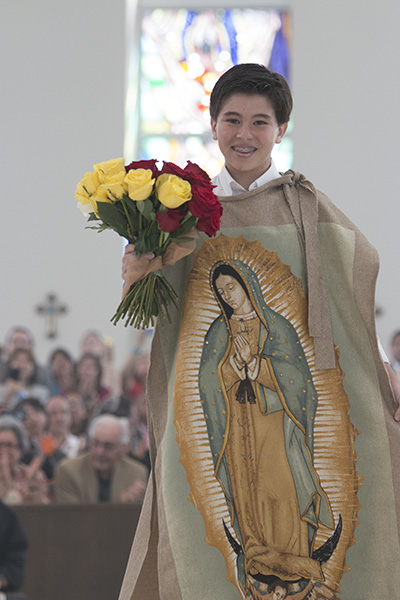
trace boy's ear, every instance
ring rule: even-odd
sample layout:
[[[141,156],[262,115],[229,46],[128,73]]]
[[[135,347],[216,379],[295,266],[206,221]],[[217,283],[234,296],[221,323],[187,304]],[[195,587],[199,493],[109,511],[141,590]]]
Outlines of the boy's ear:
[[[212,134],[213,139],[216,140],[218,139],[216,129],[216,123],[212,117],[210,120],[210,122]]]
[[[275,143],[280,143],[282,140],[287,130],[288,126],[289,123],[287,122],[278,127],[278,134]]]

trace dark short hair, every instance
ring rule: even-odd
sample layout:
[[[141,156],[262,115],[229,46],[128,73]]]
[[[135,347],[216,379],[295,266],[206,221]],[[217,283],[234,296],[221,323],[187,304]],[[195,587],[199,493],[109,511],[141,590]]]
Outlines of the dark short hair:
[[[3,382],[10,377],[11,369],[11,364],[17,355],[24,354],[27,358],[33,365],[33,372],[27,384],[31,385],[35,383],[37,378],[38,367],[34,356],[32,351],[24,348],[16,348],[9,357],[6,364],[6,368],[5,373],[3,377]]]
[[[78,373],[81,363],[87,359],[90,359],[95,365],[97,370],[96,383],[97,389],[100,389],[103,375],[103,371],[101,362],[99,357],[93,354],[89,353],[85,353],[80,356],[78,361],[75,365],[75,376],[79,384],[79,373]]]
[[[210,99],[210,114],[213,120],[216,121],[224,103],[234,94],[262,95],[272,104],[278,124],[281,125],[289,121],[290,115],[293,105],[293,101],[290,88],[286,80],[282,75],[271,71],[263,65],[254,63],[243,63],[234,66],[227,71],[219,78],[214,87]]]
[[[57,355],[59,354],[72,363],[73,363],[73,359],[70,353],[65,349],[61,347],[56,347],[51,353],[48,360],[49,364],[51,365]]]
[[[31,396],[29,396],[24,398],[19,401],[16,407],[16,409],[23,409],[27,406],[31,407],[34,411],[46,414],[46,409],[38,398]]]

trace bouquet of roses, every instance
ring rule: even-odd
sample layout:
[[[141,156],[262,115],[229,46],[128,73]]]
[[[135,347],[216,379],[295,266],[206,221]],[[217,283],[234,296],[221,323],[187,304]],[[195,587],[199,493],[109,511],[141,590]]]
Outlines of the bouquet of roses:
[[[96,164],[93,171],[85,174],[77,186],[75,197],[81,210],[95,226],[90,227],[100,232],[111,229],[135,246],[135,255],[139,258],[144,254],[153,253],[158,265],[171,264],[176,260],[170,256],[181,257],[195,249],[193,233],[197,230],[213,237],[219,231],[222,208],[209,177],[199,166],[189,161],[184,169],[165,161],[161,170],[157,169],[157,160],[134,161],[125,167],[123,158],[118,158]],[[121,318],[125,320],[125,326],[132,325],[139,329],[154,325],[154,318],[168,314],[168,304],[175,303],[177,295],[159,268],[149,272],[141,279],[133,283],[121,302],[111,320],[115,325]],[[163,262],[167,254],[170,259]],[[174,253],[179,246],[179,251]]]

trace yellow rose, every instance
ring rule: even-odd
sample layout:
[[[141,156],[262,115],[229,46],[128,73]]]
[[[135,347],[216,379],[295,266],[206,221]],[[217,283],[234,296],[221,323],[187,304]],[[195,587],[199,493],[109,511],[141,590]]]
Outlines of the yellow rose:
[[[113,177],[110,177],[108,182],[103,184],[106,186],[109,193],[109,198],[115,201],[116,198],[121,199],[123,195],[127,193],[127,188],[126,184],[122,181],[112,181]]]
[[[87,172],[82,178],[78,184],[75,193],[75,197],[78,201],[78,206],[85,215],[88,215],[94,211],[93,207],[91,203],[91,199],[92,195],[96,193],[98,188],[100,184],[97,172]]]
[[[131,199],[135,201],[141,201],[147,199],[150,195],[153,189],[154,181],[155,181],[152,177],[152,173],[151,169],[144,169],[141,168],[137,169],[132,169],[127,172],[125,179],[128,189],[128,194]]]
[[[110,197],[108,184],[101,184],[96,191],[96,193],[91,196],[89,200],[91,204],[94,213],[99,217],[97,206],[98,203],[106,203],[115,204],[115,199]]]
[[[117,159],[112,159],[108,161],[101,162],[94,165],[94,171],[98,173],[100,183],[119,183],[123,181],[125,177],[126,172],[123,158],[119,158]]]
[[[157,179],[156,185],[159,199],[162,204],[168,208],[173,209],[180,206],[192,198],[191,187],[190,183],[175,175],[167,174],[162,174]]]
[[[126,172],[123,158],[119,158],[117,159],[113,159],[99,163],[94,165],[94,170],[98,175],[100,183],[107,184],[109,192],[109,198],[115,201],[115,197],[119,199],[128,191],[124,183],[124,179],[126,175]]]

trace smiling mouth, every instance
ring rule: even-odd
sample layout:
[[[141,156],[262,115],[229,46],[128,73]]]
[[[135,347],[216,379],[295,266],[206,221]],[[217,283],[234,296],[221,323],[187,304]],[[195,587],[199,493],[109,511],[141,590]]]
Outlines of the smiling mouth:
[[[256,150],[256,148],[250,147],[246,147],[232,146],[232,149],[236,152],[244,155],[248,155],[254,153]]]

